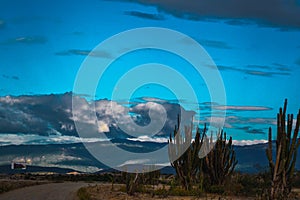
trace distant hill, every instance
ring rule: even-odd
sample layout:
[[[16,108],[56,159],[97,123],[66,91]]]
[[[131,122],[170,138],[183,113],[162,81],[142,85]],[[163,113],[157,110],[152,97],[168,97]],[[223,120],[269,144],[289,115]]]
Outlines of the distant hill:
[[[23,172],[39,172],[43,171],[61,173],[66,173],[71,171],[94,172],[99,172],[111,171],[109,168],[94,158],[85,148],[83,144],[78,143],[76,144],[63,144],[41,145],[20,145],[0,146],[0,162],[2,166],[0,166],[0,173],[13,173],[17,170],[10,170],[10,162],[15,159],[19,159],[25,157],[32,159],[32,165],[28,165],[27,169]],[[254,144],[256,145],[240,146],[234,146],[238,163],[236,170],[241,172],[252,173],[268,170],[268,161],[266,157],[265,151],[267,147],[267,144]],[[160,148],[164,145],[168,145],[164,143],[132,141],[124,139],[119,139],[114,142],[119,145],[119,147],[129,151],[138,152],[148,152]],[[174,170],[171,166],[160,169],[164,173],[174,174]],[[296,165],[296,169],[300,170],[300,158],[298,158]],[[298,151],[298,157],[300,154]],[[22,172],[24,171],[18,170]]]

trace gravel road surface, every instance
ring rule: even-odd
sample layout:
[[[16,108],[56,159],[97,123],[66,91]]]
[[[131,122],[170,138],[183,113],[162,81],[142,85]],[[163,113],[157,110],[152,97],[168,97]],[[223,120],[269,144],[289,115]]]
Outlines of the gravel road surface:
[[[0,194],[0,199],[3,200],[77,200],[76,193],[78,189],[84,186],[88,186],[88,183],[80,182],[65,182],[63,183],[53,183],[41,185],[27,187],[19,189],[14,190],[6,193]]]

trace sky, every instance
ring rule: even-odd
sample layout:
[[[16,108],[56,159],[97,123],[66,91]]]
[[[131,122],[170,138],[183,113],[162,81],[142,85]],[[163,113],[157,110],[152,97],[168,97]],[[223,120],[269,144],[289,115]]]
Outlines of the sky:
[[[67,92],[73,91],[77,74],[89,53],[102,42],[118,33],[132,29],[146,27],[157,27],[171,29],[182,33],[192,38],[202,46],[217,66],[225,88],[226,96],[226,105],[215,102],[217,111],[222,112],[226,109],[225,128],[238,144],[250,144],[254,141],[267,141],[267,127],[276,125],[276,113],[286,97],[288,101],[288,112],[296,114],[300,106],[299,80],[300,72],[300,1],[259,0],[215,0],[191,1],[169,0],[134,0],[130,1],[98,0],[76,1],[2,0],[0,6],[0,112],[2,117],[0,143],[12,144],[12,138],[24,135],[24,141],[32,140],[32,135],[44,135],[51,130],[57,131],[58,136],[68,134],[74,130],[62,131],[70,127],[70,115],[60,121],[51,116],[45,117],[44,110],[33,106],[34,102],[38,105],[49,104],[47,110],[59,107],[53,100],[62,97],[69,98]],[[112,100],[123,110],[127,106],[121,102],[128,91],[118,89],[115,85],[123,75],[138,65],[149,63],[159,63],[173,67],[190,82],[198,98],[198,102],[192,102],[188,95],[182,99],[184,110],[197,112],[195,120],[201,124],[209,121],[210,113],[206,103],[211,101],[206,83],[195,72],[185,60],[167,52],[146,49],[142,51],[130,52],[113,62],[98,86],[95,98],[103,103],[101,99]],[[135,110],[142,107],[146,109],[151,101],[168,103],[176,101],[176,93],[168,88],[149,82],[131,93],[132,106],[139,106],[129,112],[141,114]],[[111,129],[111,115],[102,110],[106,114],[101,123],[101,132]],[[107,59],[111,58],[111,51],[101,51],[93,56]],[[156,75],[171,81],[172,77],[158,70]],[[149,74],[138,73],[136,79],[149,79]],[[119,98],[113,99],[111,95],[114,90],[119,92]],[[33,125],[24,127],[23,122],[28,122],[29,115]],[[125,46],[134,42],[136,38],[122,42]],[[13,121],[8,127],[5,119]],[[46,96],[41,96],[55,93],[56,97]],[[219,120],[218,116],[213,116],[213,121]],[[64,109],[72,109],[66,105]]]

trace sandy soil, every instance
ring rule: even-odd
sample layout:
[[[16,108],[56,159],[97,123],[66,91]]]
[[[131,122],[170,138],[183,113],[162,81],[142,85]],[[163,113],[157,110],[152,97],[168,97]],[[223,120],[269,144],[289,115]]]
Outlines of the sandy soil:
[[[0,199],[3,200],[74,200],[78,199],[76,195],[78,189],[82,187],[90,185],[88,183],[80,182],[65,182],[63,183],[51,183],[42,185],[32,186],[14,190],[6,193],[0,194]]]

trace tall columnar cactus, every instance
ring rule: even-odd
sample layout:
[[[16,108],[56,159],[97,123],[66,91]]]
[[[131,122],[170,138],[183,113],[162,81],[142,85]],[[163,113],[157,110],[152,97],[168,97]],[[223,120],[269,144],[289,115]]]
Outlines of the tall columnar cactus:
[[[287,98],[284,103],[284,109],[280,108],[277,117],[277,129],[276,150],[275,159],[274,161],[272,146],[273,146],[272,139],[272,130],[273,129],[269,128],[268,143],[268,147],[266,151],[267,157],[269,161],[269,165],[271,174],[271,186],[269,195],[270,199],[287,199],[291,191],[293,175],[296,161],[297,153],[298,148],[300,144],[300,140],[298,137],[299,128],[300,124],[300,108],[299,110],[295,127],[293,132],[293,114],[288,114],[286,120]]]
[[[139,182],[139,180],[141,176],[139,173],[134,173],[122,172],[122,177],[125,182],[126,186],[126,191],[128,195],[134,195],[135,191],[136,192]]]
[[[234,170],[237,163],[235,156],[235,152],[232,145],[232,136],[227,142],[226,139],[226,135],[223,131],[219,131],[217,140],[214,145],[212,139],[212,136],[210,140],[210,142],[206,142],[207,145],[213,145],[215,146],[213,148],[207,155],[204,159],[205,159],[203,169],[204,167],[204,172],[205,172],[209,175],[211,184],[214,185],[222,185],[226,179],[228,177],[232,174]]]
[[[202,161],[198,155],[201,147],[203,143],[203,139],[205,135],[206,129],[206,125],[201,135],[199,127],[197,128],[195,137],[192,143],[192,137],[193,125],[188,126],[184,127],[184,135],[182,134],[179,120],[178,116],[178,124],[175,128],[174,133],[170,135],[169,144],[169,155],[172,167],[175,168],[177,176],[181,183],[181,184],[186,191],[192,189],[192,184],[196,182],[197,180],[201,179],[200,175],[202,168]]]

